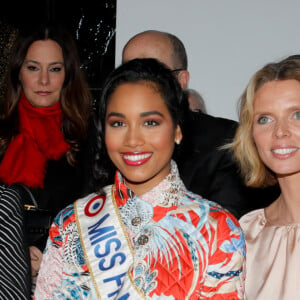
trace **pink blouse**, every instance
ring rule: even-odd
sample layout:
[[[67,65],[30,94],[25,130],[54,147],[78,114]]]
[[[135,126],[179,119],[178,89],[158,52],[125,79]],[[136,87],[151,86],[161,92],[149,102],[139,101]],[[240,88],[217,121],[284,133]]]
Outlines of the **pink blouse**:
[[[300,299],[300,224],[296,223],[285,225],[273,225],[268,222],[265,216],[264,209],[260,209],[251,212],[243,216],[239,221],[245,234],[247,251],[246,268],[246,282],[245,284],[247,300],[289,300]]]

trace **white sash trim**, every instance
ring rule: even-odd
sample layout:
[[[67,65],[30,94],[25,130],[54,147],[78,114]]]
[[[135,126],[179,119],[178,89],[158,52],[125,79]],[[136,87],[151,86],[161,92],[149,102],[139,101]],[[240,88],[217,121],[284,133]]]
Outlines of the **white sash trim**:
[[[128,237],[123,226],[114,198],[112,197],[113,189],[111,185],[104,188],[107,197],[93,193],[84,198],[80,199],[75,202],[75,215],[80,237],[88,267],[99,299],[133,300],[140,299],[146,299],[136,288],[131,279],[130,272],[133,262],[133,258],[132,251],[129,245]]]

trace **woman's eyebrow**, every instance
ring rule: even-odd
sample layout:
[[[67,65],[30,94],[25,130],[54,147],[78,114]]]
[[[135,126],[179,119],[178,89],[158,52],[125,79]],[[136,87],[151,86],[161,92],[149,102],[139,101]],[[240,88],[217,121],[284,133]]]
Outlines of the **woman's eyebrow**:
[[[108,118],[114,116],[118,117],[125,118],[125,115],[121,113],[113,112],[112,112],[108,114],[107,117]]]
[[[163,114],[158,111],[147,111],[149,112],[144,112],[140,114],[143,118],[144,117],[152,115],[158,115],[162,117],[163,117]]]

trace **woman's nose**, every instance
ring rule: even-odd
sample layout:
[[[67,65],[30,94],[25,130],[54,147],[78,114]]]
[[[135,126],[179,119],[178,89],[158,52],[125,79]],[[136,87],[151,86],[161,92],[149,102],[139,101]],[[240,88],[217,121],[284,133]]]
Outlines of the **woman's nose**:
[[[277,123],[274,129],[274,135],[278,138],[282,138],[290,135],[289,125],[287,121],[281,121]]]
[[[133,128],[128,128],[128,130],[126,136],[126,144],[132,147],[134,147],[142,145],[144,142],[143,135],[140,129],[139,129],[134,126]]]
[[[40,74],[39,80],[42,85],[45,85],[49,83],[49,75],[47,70],[42,70]]]

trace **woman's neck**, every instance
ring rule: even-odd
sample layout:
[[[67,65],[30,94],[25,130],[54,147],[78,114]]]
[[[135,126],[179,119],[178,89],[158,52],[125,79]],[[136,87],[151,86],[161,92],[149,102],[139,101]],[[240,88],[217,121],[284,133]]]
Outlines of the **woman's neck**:
[[[273,202],[270,206],[266,208],[266,217],[270,223],[275,223],[280,225],[284,225],[292,223],[300,223],[300,173],[296,173],[298,174],[294,174],[286,176],[279,176],[278,180],[281,190],[281,194],[277,200]]]

